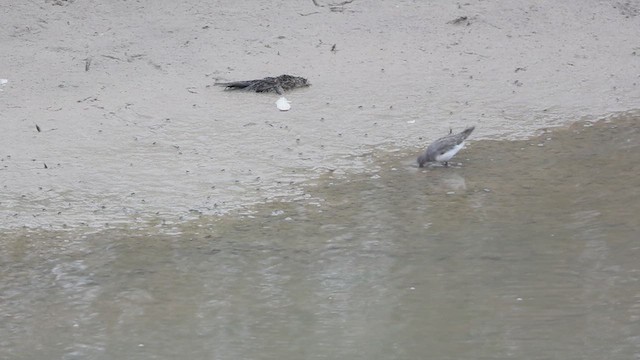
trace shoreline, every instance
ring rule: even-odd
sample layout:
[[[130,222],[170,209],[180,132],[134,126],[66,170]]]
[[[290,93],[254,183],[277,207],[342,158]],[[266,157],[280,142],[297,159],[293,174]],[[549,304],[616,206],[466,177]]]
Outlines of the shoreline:
[[[421,151],[405,148],[394,151],[382,150],[374,150],[364,155],[362,161],[366,166],[359,170],[345,171],[328,171],[302,174],[300,180],[288,186],[288,193],[277,194],[253,203],[246,203],[229,210],[218,213],[208,213],[200,211],[186,211],[181,214],[159,214],[143,213],[136,217],[123,217],[117,218],[105,213],[103,222],[99,217],[93,217],[94,223],[82,222],[71,224],[63,224],[64,218],[58,221],[58,226],[6,227],[2,229],[3,234],[9,237],[51,236],[55,237],[64,236],[81,237],[103,233],[156,234],[160,236],[171,235],[186,235],[191,231],[197,234],[201,230],[206,231],[219,222],[226,222],[235,219],[250,219],[256,216],[264,218],[266,209],[282,207],[288,208],[309,207],[316,207],[322,211],[331,211],[330,205],[324,203],[323,189],[335,186],[342,186],[367,176],[374,178],[382,171],[399,171],[407,173],[415,173],[414,180],[419,183],[423,177],[429,176],[420,172],[449,171],[453,173],[463,170],[470,157],[478,159],[487,159],[488,167],[495,160],[491,159],[493,151],[481,150],[488,144],[501,143],[506,147],[514,147],[510,144],[522,144],[541,146],[559,133],[565,139],[567,134],[580,128],[601,127],[610,123],[613,127],[624,126],[632,128],[634,119],[640,119],[640,110],[610,115],[594,122],[586,120],[577,121],[561,126],[539,130],[538,134],[525,139],[512,140],[496,139],[469,139],[464,149],[454,158],[453,163],[463,163],[450,169],[428,168],[422,169],[417,167],[414,160]],[[547,157],[542,151],[538,156]],[[579,145],[588,148],[589,143]],[[43,208],[44,213],[52,212]]]
[[[399,2],[349,3],[336,10],[309,2],[292,4],[282,1],[265,8],[252,3],[209,5],[194,1],[180,2],[105,3],[97,1],[11,3],[0,19],[9,32],[0,40],[4,49],[0,78],[10,80],[1,87],[0,103],[4,109],[0,132],[6,136],[0,144],[2,186],[0,220],[5,228],[28,226],[44,229],[55,222],[100,224],[115,218],[124,220],[159,213],[193,215],[239,208],[296,191],[295,185],[332,168],[344,173],[369,171],[367,154],[375,150],[394,151],[417,148],[453,129],[477,124],[474,139],[527,137],[546,127],[562,126],[571,121],[640,108],[640,69],[637,40],[640,18],[631,5],[594,1],[578,4],[531,3],[526,1],[463,4]],[[293,109],[283,114],[275,108],[276,96],[226,92],[212,86],[216,79],[238,80],[278,75],[282,72],[307,77],[313,86],[286,94]],[[467,24],[450,22],[467,15]]]

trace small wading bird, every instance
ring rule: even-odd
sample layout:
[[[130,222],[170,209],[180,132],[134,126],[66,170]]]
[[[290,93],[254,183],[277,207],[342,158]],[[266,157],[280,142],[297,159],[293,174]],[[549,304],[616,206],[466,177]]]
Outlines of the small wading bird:
[[[463,148],[465,139],[471,134],[475,127],[476,126],[472,126],[459,133],[455,134],[450,134],[437,140],[428,146],[425,152],[417,158],[419,167],[424,167],[425,163],[430,162],[443,162],[445,166],[448,166],[448,161],[459,151]]]
[[[215,85],[221,86],[225,86],[227,90],[239,90],[261,92],[274,92],[282,96],[284,92],[297,88],[309,86],[308,80],[302,77],[283,74],[277,77],[266,77],[262,79],[221,83],[215,83]]]

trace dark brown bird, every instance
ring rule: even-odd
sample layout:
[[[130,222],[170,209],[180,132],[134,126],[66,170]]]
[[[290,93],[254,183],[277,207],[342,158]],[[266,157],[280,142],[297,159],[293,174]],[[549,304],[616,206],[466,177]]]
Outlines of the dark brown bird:
[[[275,92],[281,96],[286,91],[301,87],[308,87],[310,84],[306,78],[284,74],[277,77],[266,77],[262,79],[221,83],[215,83],[215,85],[222,86],[226,86],[225,90],[239,90],[260,92]]]

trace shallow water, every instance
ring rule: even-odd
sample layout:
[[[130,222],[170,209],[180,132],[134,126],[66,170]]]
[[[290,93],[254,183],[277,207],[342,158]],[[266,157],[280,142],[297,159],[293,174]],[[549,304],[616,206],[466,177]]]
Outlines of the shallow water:
[[[416,168],[415,151],[373,152],[365,159],[371,171],[354,174],[327,173],[316,181],[307,182],[298,201],[285,197],[224,217],[201,216],[196,220],[172,224],[156,219],[157,225],[138,230],[124,227],[88,234],[81,231],[55,232],[21,230],[5,235],[1,240],[0,357],[15,359],[411,359],[631,359],[640,358],[640,266],[638,261],[640,230],[640,134],[637,115],[622,114],[597,123],[577,123],[565,129],[555,128],[527,141],[473,141],[457,155],[453,167]]]

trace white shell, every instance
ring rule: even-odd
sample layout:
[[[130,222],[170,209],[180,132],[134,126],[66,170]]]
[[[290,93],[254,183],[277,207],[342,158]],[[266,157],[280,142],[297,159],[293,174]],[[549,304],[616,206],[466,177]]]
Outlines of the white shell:
[[[282,111],[286,111],[290,110],[291,106],[289,101],[284,97],[281,97],[277,100],[276,104],[277,108]]]

